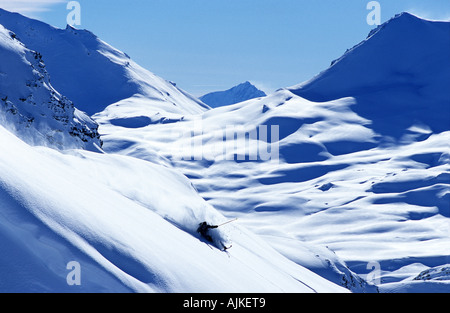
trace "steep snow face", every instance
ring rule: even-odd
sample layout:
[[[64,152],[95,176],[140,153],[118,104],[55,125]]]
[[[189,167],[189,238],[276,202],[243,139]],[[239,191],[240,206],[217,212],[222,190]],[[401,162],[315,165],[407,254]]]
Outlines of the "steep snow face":
[[[264,92],[255,87],[254,85],[247,81],[247,82],[238,85],[228,90],[224,91],[220,91],[209,93],[201,97],[200,96],[200,100],[214,108],[218,107],[223,106],[234,104],[252,99],[267,96]]]
[[[61,149],[66,148],[80,148],[95,149],[101,146],[99,135],[97,131],[98,125],[83,113],[75,109],[72,102],[55,90],[50,83],[50,79],[42,56],[37,52],[29,49],[20,42],[15,34],[0,25],[0,116],[1,124],[6,126],[17,134],[24,140],[30,143],[40,145],[47,145]]]
[[[15,33],[18,39],[31,49],[40,53],[44,58],[55,88],[74,102],[76,107],[90,115],[103,110],[109,105],[134,96],[139,95],[147,100],[149,107],[154,107],[155,111],[184,114],[188,113],[194,114],[203,112],[209,108],[196,98],[179,89],[173,84],[140,67],[124,53],[112,47],[98,38],[89,31],[76,29],[69,26],[64,30],[55,28],[42,22],[27,18],[21,15],[0,9],[0,23]]]
[[[449,23],[422,20],[403,13],[371,33],[369,38],[348,52],[328,69],[312,80],[297,87],[281,90],[265,97],[211,110],[199,116],[186,116],[177,121],[141,124],[142,120],[128,118],[130,112],[118,106],[112,107],[94,116],[104,136],[106,151],[173,164],[190,178],[199,192],[208,202],[229,218],[238,216],[241,223],[262,237],[286,257],[354,291],[373,291],[372,286],[359,279],[365,277],[378,284],[381,291],[424,290],[426,284],[437,291],[448,290],[448,280],[414,280],[421,272],[450,263],[450,226],[450,153],[449,100],[447,88],[450,84],[450,48]],[[264,126],[279,126],[279,136],[272,141],[250,136],[236,136],[230,141],[223,141],[228,125],[235,125],[240,132],[249,134]],[[249,156],[261,146],[278,150],[279,158],[250,160]],[[139,107],[134,117],[143,116],[143,108]]]
[[[9,149],[0,149],[0,229],[2,249],[0,253],[0,291],[7,292],[213,292],[343,292],[347,291],[285,258],[260,239],[238,224],[223,226],[216,235],[221,239],[229,238],[233,245],[233,251],[228,254],[208,244],[195,232],[199,223],[205,220],[219,224],[227,219],[199,196],[188,179],[173,169],[127,156],[101,154],[78,150],[61,152],[43,147],[30,147],[0,126],[0,142]],[[81,286],[71,286],[65,281],[70,271],[65,266],[74,261],[81,265]]]

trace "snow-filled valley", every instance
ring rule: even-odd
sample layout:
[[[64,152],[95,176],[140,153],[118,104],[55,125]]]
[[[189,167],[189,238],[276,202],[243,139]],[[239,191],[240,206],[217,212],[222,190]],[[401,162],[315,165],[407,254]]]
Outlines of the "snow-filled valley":
[[[0,9],[0,96],[5,99],[0,107],[0,243],[0,291],[49,292],[450,292],[450,81],[450,23],[424,20],[404,12],[372,31],[366,39],[348,51],[327,69],[307,82],[279,90],[267,96],[213,109],[171,83],[140,67],[127,56],[86,30],[60,29]],[[67,284],[67,264],[73,260],[81,264],[82,280],[80,287]],[[196,231],[201,222],[217,225],[235,218],[239,220],[210,231],[216,242],[210,243]],[[232,247],[222,252],[219,242]]]

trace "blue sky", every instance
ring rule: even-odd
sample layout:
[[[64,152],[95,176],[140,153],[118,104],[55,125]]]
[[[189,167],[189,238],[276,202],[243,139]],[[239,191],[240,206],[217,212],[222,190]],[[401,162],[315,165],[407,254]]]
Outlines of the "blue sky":
[[[267,92],[297,84],[309,79],[329,66],[331,61],[341,56],[345,51],[364,39],[373,27],[367,24],[366,19],[370,11],[366,8],[368,0],[159,0],[79,0],[81,7],[81,28],[88,29],[105,41],[128,54],[139,64],[165,79],[174,81],[183,89],[197,96],[212,91],[227,89],[248,79]],[[58,27],[65,27],[68,12],[65,0],[0,0],[0,7],[24,13]],[[407,11],[426,18],[443,20],[450,19],[450,0],[380,0],[382,23],[401,11]]]

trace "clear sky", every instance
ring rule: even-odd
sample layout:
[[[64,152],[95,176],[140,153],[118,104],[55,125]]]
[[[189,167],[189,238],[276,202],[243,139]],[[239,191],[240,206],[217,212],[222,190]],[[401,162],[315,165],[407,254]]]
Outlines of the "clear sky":
[[[90,30],[105,41],[130,55],[136,62],[161,77],[176,82],[179,87],[197,96],[212,91],[228,89],[237,84],[249,80],[267,92],[297,84],[309,79],[328,67],[333,60],[341,56],[346,50],[363,40],[374,26],[368,25],[367,16],[371,11],[367,9],[368,0],[126,0],[79,0],[81,8],[81,25],[76,27]],[[66,0],[0,0],[0,7],[34,17],[57,27],[65,28],[67,15]],[[450,20],[450,0],[379,0],[382,23],[403,10],[429,19]]]

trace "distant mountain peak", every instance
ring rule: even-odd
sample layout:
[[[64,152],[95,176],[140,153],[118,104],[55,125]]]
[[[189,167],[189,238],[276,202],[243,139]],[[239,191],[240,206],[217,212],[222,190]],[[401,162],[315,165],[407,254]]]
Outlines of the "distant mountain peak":
[[[252,86],[256,88],[251,82],[247,81],[245,81],[245,82],[238,85],[236,86],[250,86],[248,87]]]
[[[250,82],[248,81],[244,82],[224,91],[220,91],[209,93],[201,97],[200,96],[200,100],[214,108],[233,104],[241,102],[260,97],[266,96],[266,93],[259,89]]]

